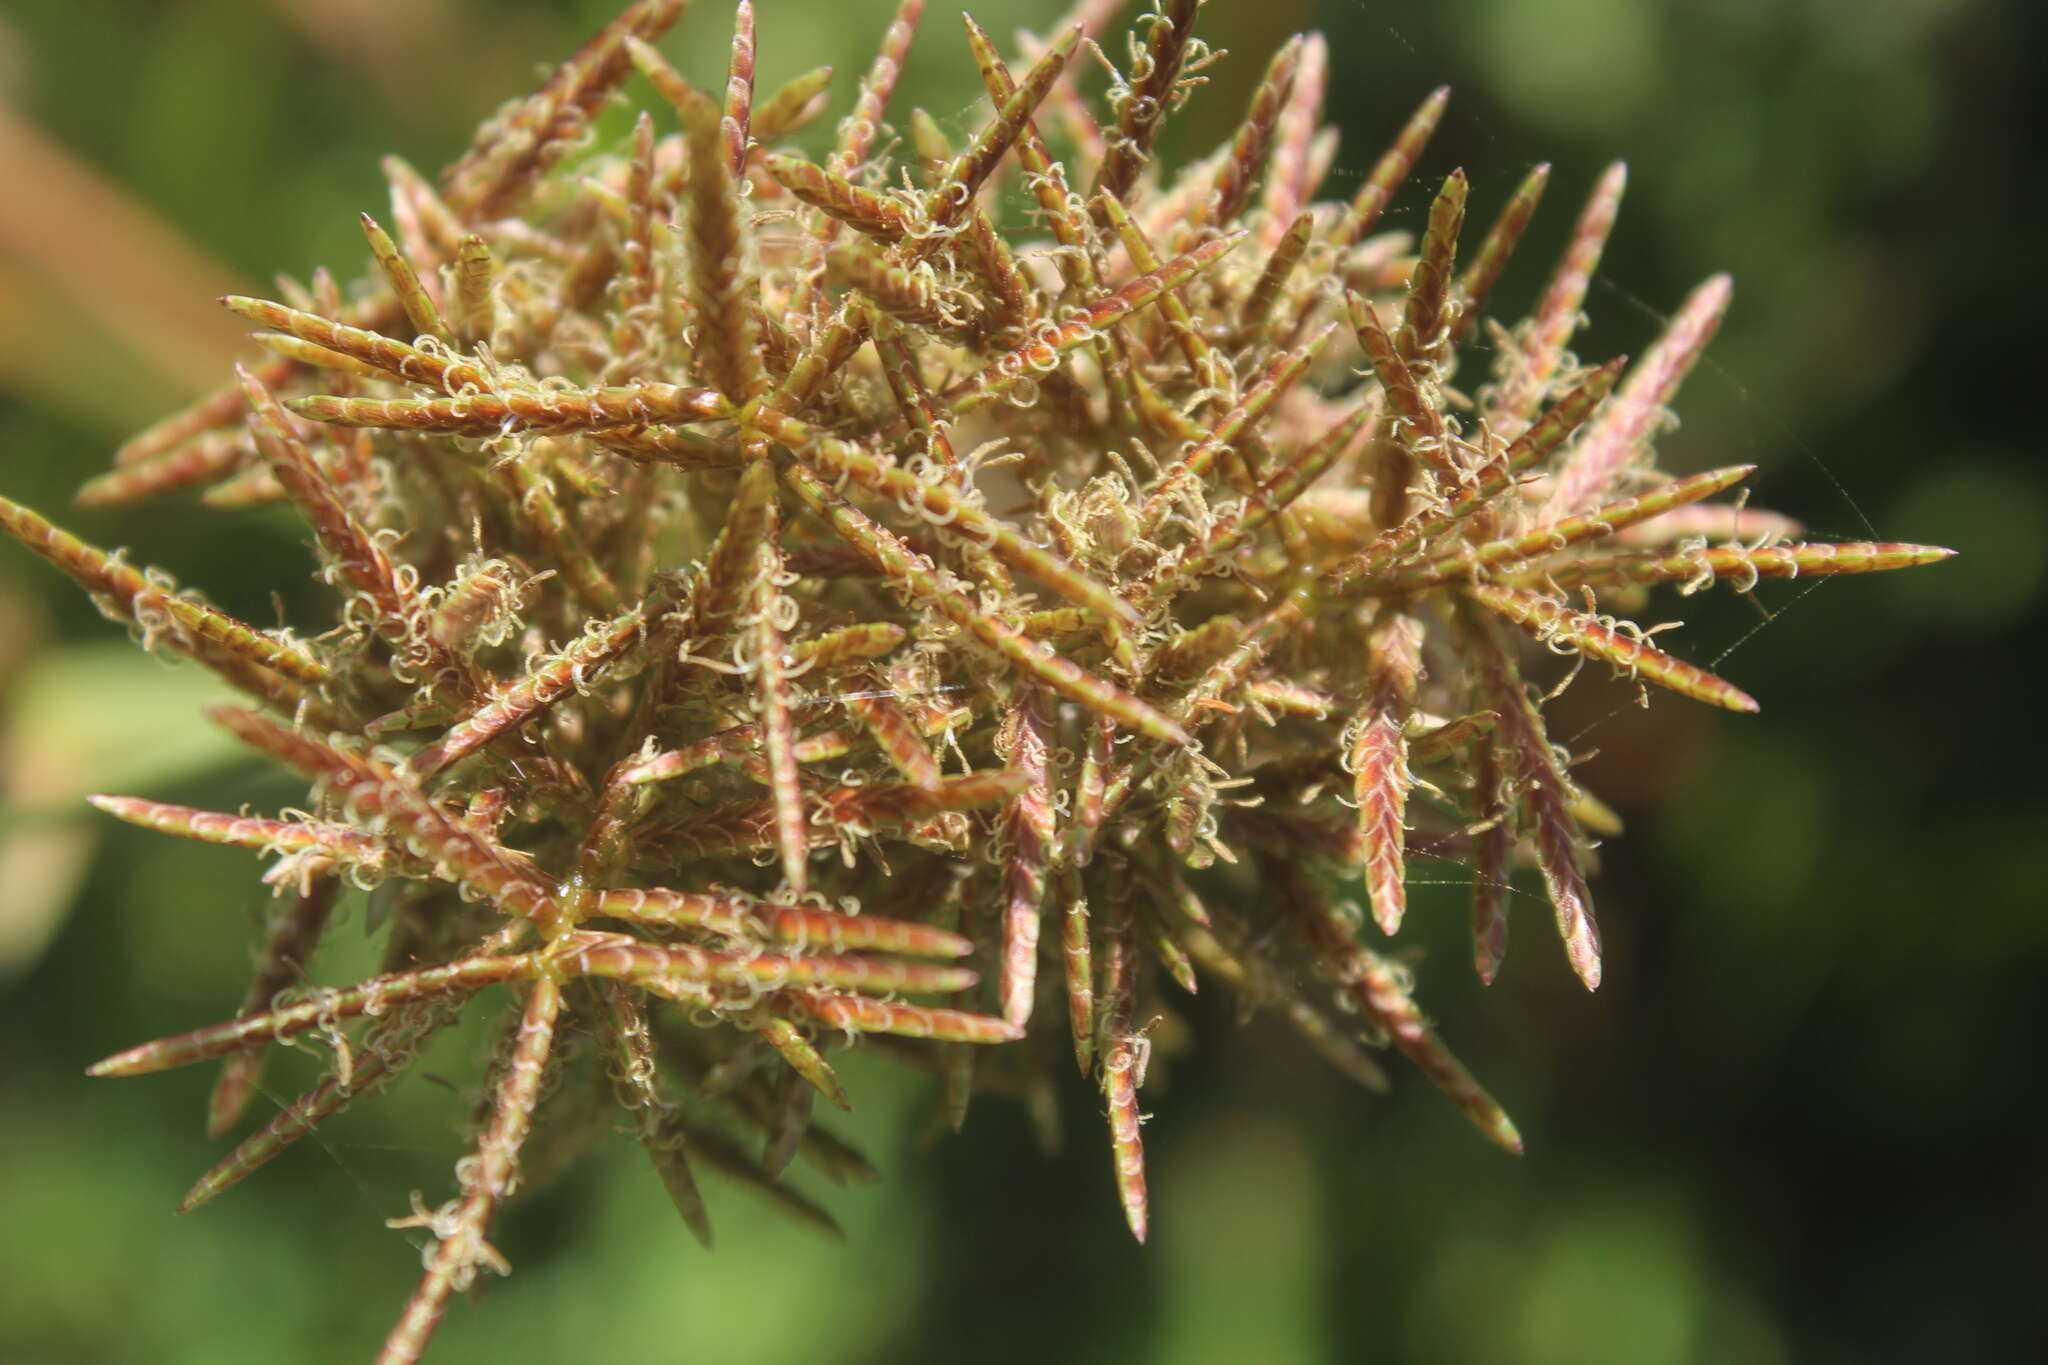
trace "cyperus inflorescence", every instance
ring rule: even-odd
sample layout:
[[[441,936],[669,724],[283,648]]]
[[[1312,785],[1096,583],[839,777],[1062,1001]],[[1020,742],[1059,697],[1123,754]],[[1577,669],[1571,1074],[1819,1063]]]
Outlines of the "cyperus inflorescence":
[[[1412,854],[1469,865],[1476,970],[1500,969],[1514,868],[1536,869],[1574,972],[1597,986],[1601,953],[1584,870],[1604,809],[1577,785],[1521,672],[1529,640],[1733,711],[1757,703],[1623,619],[1653,588],[1909,567],[1949,553],[1913,544],[1807,544],[1786,518],[1717,502],[1749,469],[1663,477],[1649,459],[1669,403],[1730,301],[1725,277],[1702,285],[1637,362],[1581,366],[1567,350],[1623,189],[1619,166],[1602,177],[1531,316],[1510,327],[1485,316],[1490,294],[1546,186],[1538,166],[1482,233],[1467,233],[1464,174],[1441,183],[1418,239],[1375,230],[1445,107],[1430,94],[1347,203],[1316,200],[1337,145],[1319,122],[1330,53],[1310,34],[1273,55],[1233,136],[1187,168],[1157,166],[1154,140],[1215,57],[1192,31],[1200,0],[1162,0],[1115,54],[1105,102],[1082,99],[1078,58],[1121,5],[1092,0],[1013,69],[971,19],[966,38],[992,110],[961,147],[920,111],[883,123],[924,5],[904,0],[822,164],[776,148],[826,107],[825,71],[755,98],[753,9],[741,3],[725,89],[697,89],[654,48],[682,0],[641,0],[494,121],[438,181],[391,159],[389,226],[367,217],[368,280],[284,285],[281,300],[225,299],[270,355],[227,388],[130,442],[81,500],[104,505],[201,486],[214,505],[292,504],[342,609],[313,637],[245,624],[0,499],[0,520],[156,647],[209,667],[248,699],[213,719],[312,785],[306,809],[272,818],[97,796],[119,819],[268,854],[280,906],[238,1015],[98,1062],[101,1076],[221,1059],[208,1125],[220,1137],[240,1123],[268,1046],[306,1033],[334,1046],[332,1074],[241,1141],[186,1197],[203,1203],[405,1069],[429,1037],[489,999],[508,1014],[481,1130],[447,1202],[397,1220],[436,1239],[383,1359],[416,1360],[453,1291],[506,1264],[487,1239],[539,1105],[615,1098],[693,1231],[708,1230],[693,1171],[708,1163],[830,1224],[778,1178],[796,1156],[843,1180],[866,1164],[811,1117],[814,1097],[848,1104],[829,1054],[861,1040],[938,1074],[956,1127],[977,1087],[1047,1087],[1049,1048],[1007,1047],[1031,1030],[1063,1034],[1102,1095],[1126,1218],[1142,1239],[1147,1214],[1138,1102],[1151,1022],[1204,980],[1278,1013],[1345,1074],[1376,1088],[1391,1045],[1501,1146],[1520,1149],[1508,1117],[1440,1043],[1380,940],[1401,930]],[[383,973],[350,986],[313,986],[307,969],[345,885],[388,888]],[[592,140],[593,119],[633,90],[657,97],[621,140]],[[1456,388],[1459,355],[1483,335],[1493,372]]]

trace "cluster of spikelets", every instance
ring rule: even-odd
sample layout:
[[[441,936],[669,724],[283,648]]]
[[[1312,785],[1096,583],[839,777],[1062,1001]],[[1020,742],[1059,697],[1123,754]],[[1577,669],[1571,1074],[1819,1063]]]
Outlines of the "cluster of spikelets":
[[[681,0],[641,0],[487,128],[437,185],[390,161],[391,230],[365,218],[375,270],[360,286],[283,284],[284,302],[228,298],[273,357],[129,445],[82,499],[102,505],[205,484],[209,504],[295,506],[343,610],[318,637],[249,626],[2,501],[5,524],[155,647],[194,659],[249,697],[213,719],[313,784],[307,810],[275,819],[95,797],[120,819],[276,857],[267,878],[284,897],[241,1015],[101,1061],[98,1076],[226,1059],[209,1117],[217,1136],[238,1123],[269,1045],[304,1034],[332,1045],[332,1074],[245,1139],[186,1198],[209,1199],[396,1074],[480,995],[511,1002],[479,1135],[448,1202],[398,1222],[431,1230],[426,1273],[383,1358],[414,1360],[454,1291],[503,1261],[485,1239],[545,1090],[564,1108],[615,1097],[692,1228],[706,1231],[691,1166],[707,1162],[830,1224],[778,1177],[796,1155],[840,1181],[867,1167],[810,1117],[813,1096],[847,1103],[827,1054],[858,1039],[938,1075],[955,1126],[977,1087],[1043,1097],[1059,1046],[999,1048],[1033,1030],[1064,1035],[1100,1089],[1129,1226],[1147,1228],[1139,1105],[1151,1027],[1174,992],[1214,982],[1283,1017],[1345,1074],[1376,1088],[1391,1044],[1501,1146],[1519,1148],[1509,1119],[1441,1045],[1377,940],[1400,929],[1412,855],[1468,864],[1477,971],[1499,969],[1513,869],[1536,868],[1574,972],[1597,985],[1601,950],[1583,872],[1604,808],[1576,786],[1520,669],[1530,640],[1734,711],[1756,703],[1619,618],[1653,587],[1904,568],[1948,553],[1907,544],[1799,544],[1791,522],[1710,499],[1749,471],[1658,476],[1648,449],[1730,297],[1725,278],[1701,286],[1639,362],[1584,368],[1566,350],[1623,187],[1619,166],[1602,178],[1532,316],[1510,329],[1481,312],[1545,185],[1538,167],[1467,251],[1463,174],[1438,188],[1419,239],[1374,230],[1444,108],[1431,94],[1347,203],[1314,203],[1337,140],[1319,125],[1329,53],[1310,35],[1274,55],[1235,134],[1210,157],[1170,173],[1152,163],[1154,138],[1214,57],[1190,31],[1200,0],[1169,0],[1116,49],[1102,113],[1079,97],[1077,55],[1120,5],[1089,2],[1015,74],[970,19],[966,36],[994,111],[959,149],[920,111],[882,122],[923,5],[904,0],[823,165],[770,149],[825,107],[824,70],[755,100],[753,12],[742,2],[725,91],[697,90],[653,48]],[[385,973],[350,987],[314,987],[305,973],[344,884],[388,888]],[[638,75],[662,103],[617,146],[592,146],[591,123]],[[1484,338],[1493,373],[1453,388],[1460,346]],[[1341,899],[1361,879],[1371,925]]]

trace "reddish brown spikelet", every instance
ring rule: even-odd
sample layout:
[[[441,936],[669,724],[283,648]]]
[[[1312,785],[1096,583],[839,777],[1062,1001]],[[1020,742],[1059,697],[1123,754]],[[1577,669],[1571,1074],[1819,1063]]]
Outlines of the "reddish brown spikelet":
[[[541,89],[482,128],[474,145],[443,177],[447,200],[467,219],[482,220],[497,216],[530,186],[534,177],[561,153],[623,81],[631,61],[624,47],[628,40],[653,41],[678,18],[688,0],[636,0],[569,59],[556,68]]]
[[[936,791],[942,781],[940,769],[916,724],[885,689],[871,694],[857,693],[847,698],[844,704],[874,739],[878,749],[901,775],[915,785]]]
[[[1018,159],[1043,216],[1059,244],[1070,249],[1059,257],[1059,267],[1071,285],[1087,288],[1095,287],[1094,260],[1085,248],[1092,234],[1084,211],[1069,190],[1064,166],[1052,158],[1034,122],[1027,120],[1019,133],[1016,145]],[[968,16],[963,16],[971,49],[991,98],[1000,103],[1015,94],[1015,82],[985,31]]]
[[[436,387],[451,395],[473,388],[489,389],[495,386],[491,376],[479,365],[397,341],[376,332],[272,302],[240,296],[227,296],[220,300],[223,306],[249,322],[335,353],[403,382]],[[260,370],[252,377],[267,388],[274,381]]]
[[[383,227],[366,212],[361,217],[362,228],[377,264],[386,277],[414,333],[431,337],[445,344],[451,340],[450,331],[415,267]]]
[[[1197,325],[1186,303],[1175,290],[1169,289],[1160,296],[1160,307],[1168,321],[1175,342],[1195,374],[1211,378],[1211,382],[1220,389],[1234,388],[1236,381],[1220,363],[1214,349]],[[1101,206],[1135,267],[1144,272],[1156,271],[1162,263],[1144,230],[1119,202],[1104,199]]]
[[[1479,835],[1478,852],[1473,871],[1473,895],[1470,920],[1475,971],[1484,985],[1493,983],[1504,959],[1508,933],[1507,911],[1512,837],[1511,813],[1505,792],[1505,781],[1492,735],[1481,738],[1473,776],[1484,828]]]
[[[1102,967],[1103,1011],[1100,1024],[1099,1065],[1111,1136],[1112,1159],[1119,1198],[1131,1233],[1142,1244],[1149,1231],[1149,1206],[1137,1094],[1141,1079],[1143,1039],[1134,1032],[1136,965],[1136,944],[1129,905],[1120,906],[1105,937]]]
[[[648,341],[640,314],[654,301],[658,291],[655,233],[654,228],[657,215],[656,145],[653,118],[644,110],[634,124],[631,157],[625,191],[627,216],[620,246],[621,266],[615,286],[619,319],[614,328],[614,344],[623,357],[635,355]]]
[[[449,1230],[443,1232],[438,1217],[428,1221],[439,1240],[422,1281],[387,1338],[377,1365],[407,1365],[417,1360],[438,1323],[451,1293],[469,1286],[479,1269],[490,1268],[501,1274],[510,1268],[485,1238],[498,1205],[514,1186],[520,1150],[530,1129],[552,1045],[561,1002],[561,986],[553,976],[542,976],[534,982],[495,1092],[491,1120],[480,1139]]]
[[[909,213],[900,201],[864,188],[822,167],[799,158],[770,153],[763,160],[764,169],[796,197],[838,221],[890,244],[901,240],[910,224]]]
[[[1348,924],[1300,868],[1294,864],[1261,860],[1301,933],[1313,948],[1323,971],[1336,982],[1346,1002],[1385,1029],[1396,1047],[1492,1140],[1510,1152],[1520,1154],[1523,1146],[1517,1129],[1502,1109],[1440,1041],[1416,1007],[1402,973],[1357,942]]]
[[[756,459],[747,465],[692,599],[690,624],[694,634],[716,639],[730,629],[743,604],[749,578],[756,568],[759,547],[765,542],[775,518],[776,496],[773,467],[767,459]]]
[[[1586,541],[1609,537],[1619,530],[1731,488],[1755,471],[1746,465],[1702,472],[1578,516],[1563,518],[1509,538],[1482,543],[1468,550],[1388,578],[1388,588],[1403,589],[1424,584],[1454,583],[1471,577],[1477,570],[1498,568],[1561,552]]]
[[[1585,295],[1615,221],[1626,180],[1626,165],[1616,162],[1606,170],[1578,220],[1565,255],[1529,324],[1521,347],[1508,362],[1508,373],[1487,414],[1504,438],[1516,438],[1543,401],[1579,319]]]
[[[139,1075],[182,1066],[292,1037],[298,1033],[412,1001],[475,991],[491,985],[533,978],[540,965],[532,955],[468,958],[448,965],[372,978],[355,987],[319,993],[307,1002],[270,1009],[176,1036],[142,1044],[107,1057],[87,1069],[94,1076]]]
[[[851,243],[832,247],[826,256],[827,276],[844,285],[886,317],[914,330],[965,345],[975,345],[989,329],[989,321],[977,302],[940,286],[931,277],[912,271]],[[834,345],[833,350],[845,349],[849,356],[858,346]],[[838,338],[828,333],[828,344]],[[841,356],[832,367],[845,363]]]
[[[211,483],[243,466],[253,456],[253,448],[243,432],[206,432],[183,445],[87,480],[73,499],[79,507],[109,506],[144,499],[195,485]]]
[[[1217,173],[1211,201],[1203,207],[1198,223],[1227,223],[1240,216],[1267,156],[1277,122],[1291,93],[1304,39],[1296,36],[1275,52],[1259,85],[1255,89],[1250,106]]]
[[[209,714],[239,739],[329,788],[353,818],[381,821],[388,836],[407,852],[433,862],[440,876],[490,900],[506,913],[550,921],[559,913],[553,897],[525,863],[482,832],[444,811],[417,786],[414,776],[394,768],[372,755],[358,753],[292,731],[255,713],[218,706]]]
[[[1061,926],[1061,952],[1068,1006],[1068,1015],[1077,1064],[1084,1077],[1091,1071],[1094,1054],[1094,1012],[1092,946],[1089,905],[1078,867],[1069,866],[1059,875],[1056,894]]]
[[[951,958],[966,957],[973,949],[972,942],[955,933],[927,925],[875,915],[852,915],[718,894],[630,889],[595,893],[585,905],[590,914],[707,928],[719,933],[805,947],[818,944],[836,951],[868,950]]]
[[[186,408],[159,421],[122,444],[116,451],[112,463],[118,469],[152,460],[170,453],[197,438],[225,427],[237,420],[243,412],[243,395],[239,385],[231,381]],[[264,366],[258,373],[266,384],[280,383],[294,371],[289,363],[277,361]]]
[[[437,672],[442,662],[428,642],[415,639],[414,624],[420,607],[383,548],[354,518],[282,409],[254,374],[238,369],[249,405],[251,426],[258,446],[275,476],[301,511],[340,577],[367,602],[373,627],[405,655],[408,665]]]
[[[1955,551],[1941,547],[1889,542],[1849,542],[1782,545],[1753,548],[1738,545],[1710,547],[1676,554],[1626,553],[1580,556],[1553,569],[1558,583],[1610,584],[1671,582],[1692,583],[1729,578],[1741,583],[1763,578],[1788,578],[1887,571],[1937,563],[1953,556]]]
[[[599,1004],[599,1034],[619,1099],[635,1116],[638,1137],[673,1204],[700,1245],[709,1247],[713,1238],[708,1216],[687,1156],[687,1140],[681,1116],[663,1094],[659,1074],[660,1065],[646,1011],[633,995],[612,983],[601,983],[594,987]]]
[[[897,1003],[823,991],[795,989],[778,993],[778,1000],[789,1005],[793,1017],[850,1033],[881,1033],[928,1040],[987,1044],[1011,1041],[1021,1036],[1022,1030],[1002,1020],[955,1010]]]
[[[884,318],[877,318],[874,341],[892,392],[905,416],[923,441],[927,457],[941,466],[950,467],[956,464],[956,454],[950,441],[950,423],[944,419],[921,373],[916,353],[903,330]]]
[[[1312,215],[1303,214],[1295,218],[1284,230],[1278,239],[1245,302],[1241,326],[1248,330],[1258,327],[1266,321],[1295,269],[1299,266],[1313,238],[1315,225]]]
[[[758,301],[753,265],[742,217],[738,175],[732,163],[730,115],[718,124],[702,120],[685,123],[689,170],[684,196],[688,246],[689,294],[700,371],[710,385],[736,403],[754,397],[765,384],[760,355]]]
[[[256,444],[286,492],[299,507],[336,572],[367,604],[372,627],[397,651],[408,669],[431,680],[453,664],[443,652],[416,631],[421,604],[380,544],[357,521],[294,428],[290,420],[255,374],[238,369],[247,398]]]
[[[772,504],[764,533],[756,549],[747,646],[755,661],[755,707],[761,719],[775,819],[776,840],[785,885],[794,896],[808,891],[808,845],[807,820],[800,782],[785,649],[780,618],[784,599],[779,581],[784,565],[776,543],[779,519]]]
[[[1037,972],[1042,908],[1047,888],[1047,865],[1056,841],[1048,747],[1048,721],[1046,701],[1035,687],[1023,689],[1006,723],[1010,736],[1010,769],[1018,778],[1018,791],[1004,809],[1002,827],[1007,846],[1003,877],[1004,899],[999,996],[1003,1018],[1023,1027],[1032,1012]]]
[[[1474,254],[1473,260],[1457,281],[1458,314],[1452,324],[1451,344],[1456,345],[1470,330],[1534,214],[1546,187],[1551,169],[1547,162],[1534,167],[1508,202]]]
[[[866,159],[880,128],[881,121],[904,65],[924,10],[925,0],[901,0],[863,82],[852,113],[842,124],[834,158],[834,169],[842,173]]]
[[[923,13],[924,0],[901,0],[875,57],[861,83],[852,111],[839,125],[834,147],[825,168],[839,176],[848,177],[868,156],[881,130],[883,115],[899,79]],[[809,233],[804,263],[791,296],[792,313],[814,319],[819,312],[817,287],[825,252],[838,232],[838,222],[828,216],[818,219]]]
[[[755,68],[755,19],[751,0],[739,0],[736,12],[720,131],[728,155],[731,172],[736,178],[743,173],[747,159],[753,103]]]
[[[427,1037],[454,1020],[467,997],[451,997],[399,1006],[370,1029],[361,1045],[337,1056],[348,1060],[317,1086],[294,1099],[199,1178],[179,1202],[177,1212],[187,1212],[215,1198],[261,1169],[358,1097],[376,1092],[409,1066]],[[252,1087],[262,1054],[250,1050],[226,1057],[214,1094],[213,1116],[224,1119],[223,1129],[234,1121],[225,1118],[224,1103],[234,1090]]]
[[[1396,339],[1400,356],[1410,367],[1434,370],[1450,337],[1455,296],[1452,274],[1458,236],[1462,230],[1469,184],[1462,170],[1452,171],[1433,202],[1416,265],[1411,276],[1401,327]]]
[[[844,955],[788,954],[748,951],[726,953],[678,944],[659,946],[609,934],[577,933],[567,938],[566,960],[578,974],[628,982],[669,998],[720,1006],[726,1003],[724,988],[774,988],[786,985],[824,985],[877,994],[895,991],[937,992],[961,989],[976,978],[966,968]]]
[[[1440,480],[1456,484],[1463,473],[1451,459],[1440,414],[1431,396],[1422,387],[1396,339],[1389,336],[1371,304],[1353,294],[1351,319],[1364,351],[1382,385],[1398,419],[1393,428],[1393,448],[1406,457],[1401,463],[1382,467],[1388,496],[1408,488],[1403,472],[1418,463],[1429,465]],[[1392,515],[1382,520],[1399,520]],[[1402,336],[1412,335],[1404,328]]]
[[[1581,864],[1581,835],[1571,810],[1570,786],[1510,658],[1493,630],[1466,610],[1465,625],[1480,650],[1483,682],[1501,717],[1500,728],[1508,769],[1517,785],[1534,838],[1537,859],[1572,968],[1589,990],[1597,988],[1601,977],[1600,941]]]
[[[1261,206],[1268,245],[1277,245],[1315,189],[1313,144],[1319,129],[1329,76],[1329,50],[1327,41],[1320,32],[1303,35],[1288,94],[1275,122],[1270,167],[1264,187]]]
[[[1576,443],[1559,472],[1548,506],[1555,515],[1583,510],[1604,493],[1621,470],[1636,458],[1665,408],[1715,332],[1732,296],[1732,280],[1719,274],[1700,285],[1672,318],[1662,335],[1637,364],[1610,404]]]
[[[200,603],[173,595],[164,581],[137,570],[60,529],[27,508],[0,497],[0,528],[81,584],[108,617],[140,627],[146,644],[162,643],[210,668],[232,685],[271,704],[287,708],[298,694],[293,680],[318,681],[324,676],[324,666],[294,645],[285,643]]]
[[[1361,948],[1354,962],[1355,977],[1348,983],[1351,996],[1364,1011],[1386,1028],[1396,1047],[1492,1141],[1517,1156],[1524,1150],[1518,1130],[1496,1101],[1474,1080],[1464,1066],[1444,1048],[1415,1005],[1399,973],[1383,959]]]
[[[1713,674],[1676,658],[1584,612],[1576,611],[1542,595],[1496,585],[1476,585],[1471,592],[1476,601],[1523,627],[1544,642],[1567,646],[1591,657],[1607,660],[1633,677],[1641,677],[1697,700],[1741,712],[1755,712],[1760,708],[1755,699]]]
[[[1080,42],[1081,31],[1076,27],[1063,34],[1032,67],[969,146],[962,151],[928,198],[927,215],[933,224],[944,227],[960,219],[982,185],[1028,123],[1035,110],[1064,71]]]
[[[1358,243],[1372,230],[1394,193],[1406,179],[1441,119],[1449,99],[1449,87],[1439,87],[1426,98],[1376,165],[1351,202],[1343,235],[1347,243]]]
[[[1088,727],[1087,737],[1073,810],[1072,847],[1077,866],[1085,866],[1090,859],[1095,839],[1104,818],[1107,775],[1113,761],[1117,730],[1113,718],[1097,715]]]
[[[903,627],[891,622],[870,622],[838,629],[795,644],[791,650],[793,668],[801,670],[817,669],[829,673],[846,664],[871,660],[893,652],[907,639],[908,633]]]
[[[277,915],[269,927],[257,971],[244,998],[242,1014],[254,1014],[268,1008],[279,992],[298,982],[329,921],[340,887],[333,877],[322,877],[296,896],[288,909]],[[215,1140],[223,1136],[239,1119],[255,1089],[263,1054],[247,1051],[228,1058],[208,1101],[207,1135]]]
[[[722,108],[712,97],[684,78],[652,44],[636,37],[625,39],[624,48],[633,64],[670,106],[688,128],[708,123],[716,124],[722,117]]]
[[[131,824],[203,842],[291,853],[311,851],[332,854],[342,860],[368,863],[380,859],[384,852],[371,837],[346,827],[231,814],[123,796],[92,795],[87,798],[95,807]]]
[[[1171,0],[1150,24],[1141,75],[1133,84],[1129,94],[1117,105],[1117,129],[1091,187],[1090,200],[1098,204],[1123,199],[1150,157],[1151,147],[1173,98],[1193,34],[1194,22],[1201,0]]]
[[[452,307],[454,324],[460,337],[467,343],[489,342],[497,328],[497,304],[495,294],[496,261],[488,245],[481,237],[471,233],[464,236],[459,243],[455,265]]]
[[[1399,609],[1388,609],[1375,624],[1368,639],[1369,661],[1366,704],[1355,722],[1349,758],[1359,815],[1366,884],[1376,922],[1389,936],[1397,932],[1405,913],[1405,812],[1411,784],[1405,730],[1420,674],[1422,625]]]
[[[850,1110],[852,1106],[843,1085],[817,1048],[789,1021],[771,1016],[762,1020],[756,1030],[800,1078],[842,1110]],[[779,1172],[793,1155],[797,1138],[808,1126],[808,1110],[799,1110],[800,1120],[778,1136],[779,1155],[765,1163],[771,1172]]]
[[[824,106],[824,96],[833,74],[833,67],[821,66],[793,77],[754,107],[751,124],[751,135],[756,143],[766,144],[798,131],[821,113]]]

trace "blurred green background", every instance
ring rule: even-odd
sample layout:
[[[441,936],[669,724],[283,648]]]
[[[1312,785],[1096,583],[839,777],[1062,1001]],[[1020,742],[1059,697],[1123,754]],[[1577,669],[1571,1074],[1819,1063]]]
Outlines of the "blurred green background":
[[[1719,268],[1737,277],[1734,314],[1683,398],[1670,464],[1760,463],[1758,499],[1836,537],[1929,540],[1965,550],[1953,564],[1896,579],[1764,586],[1772,623],[1736,598],[1691,603],[1686,643],[1764,701],[1761,717],[1734,718],[1582,680],[1557,704],[1589,777],[1630,819],[1596,883],[1611,958],[1597,998],[1577,989],[1530,898],[1501,984],[1470,982],[1456,897],[1422,892],[1423,998],[1529,1138],[1519,1163],[1487,1147],[1411,1072],[1385,1102],[1353,1092],[1277,1030],[1204,998],[1191,1011],[1196,1046],[1155,1066],[1147,1134],[1156,1206],[1151,1248],[1124,1237],[1092,1095],[1069,1085],[1062,1154],[1042,1156],[1021,1111],[984,1101],[961,1139],[927,1142],[928,1087],[862,1067],[853,1133],[886,1170],[880,1186],[826,1196],[850,1234],[842,1247],[785,1226],[727,1187],[713,1190],[717,1253],[692,1245],[629,1143],[615,1142],[502,1223],[516,1275],[446,1324],[436,1360],[931,1361],[1666,1363],[2025,1360],[2041,1342],[2043,1163],[2026,1080],[2044,1035],[2043,726],[2030,722],[2048,515],[2039,433],[2042,179],[2023,146],[2041,111],[2042,5],[2012,0],[1210,0],[1207,36],[1236,51],[1180,124],[1182,150],[1222,137],[1270,46],[1306,26],[1331,36],[1344,194],[1412,105],[1441,81],[1458,93],[1423,171],[1468,167],[1483,216],[1536,159],[1555,162],[1550,201],[1501,297],[1525,303],[1603,162],[1627,158],[1632,184],[1583,353],[1639,350],[1691,283]],[[83,792],[108,788],[227,808],[290,797],[195,720],[205,681],[142,659],[46,568],[8,544],[0,566],[0,1362],[367,1361],[415,1276],[414,1253],[379,1221],[446,1189],[466,1106],[450,1088],[414,1079],[204,1212],[174,1219],[169,1206],[211,1156],[199,1128],[207,1070],[89,1083],[80,1068],[111,1049],[229,1012],[263,904],[244,855],[153,838],[80,812]],[[442,165],[475,121],[609,14],[611,0],[9,0],[0,10],[0,489],[260,617],[307,562],[288,518],[207,514],[185,500],[117,514],[63,511],[119,439],[219,373],[238,336],[210,297],[362,254],[353,214],[382,206],[377,154]],[[760,0],[764,83],[831,60],[843,96],[891,8],[887,0]],[[905,87],[910,100],[962,121],[976,88],[951,14],[936,5]],[[706,1],[666,46],[700,76],[718,70],[724,6]],[[998,35],[1062,10],[1046,0],[986,0],[975,12]],[[433,1069],[464,1084],[475,1060],[459,1046]],[[1411,186],[1392,216],[1413,225],[1426,193]]]

